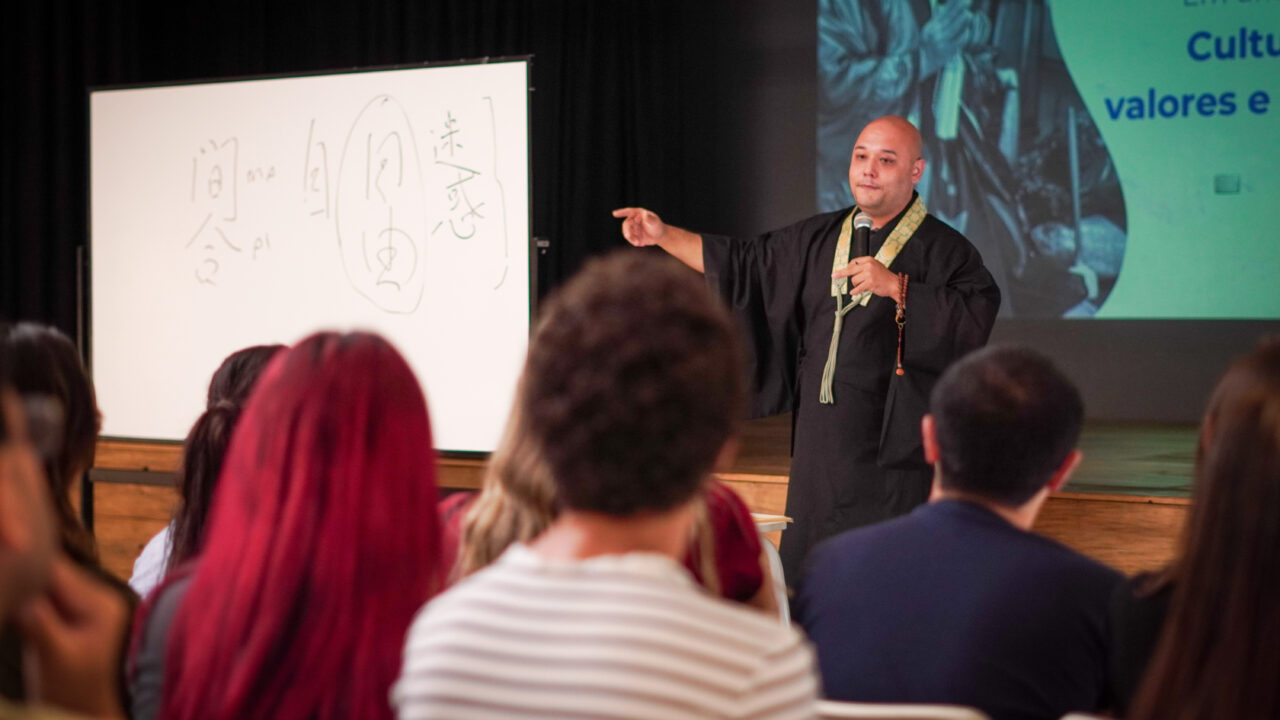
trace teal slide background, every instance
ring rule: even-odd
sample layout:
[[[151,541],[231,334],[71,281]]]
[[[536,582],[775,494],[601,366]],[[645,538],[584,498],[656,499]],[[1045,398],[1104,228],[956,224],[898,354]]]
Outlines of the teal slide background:
[[[1051,3],[1053,23],[1065,63],[1111,154],[1124,192],[1128,223],[1124,262],[1115,288],[1097,314],[1098,318],[1280,318],[1280,56],[1197,61],[1189,55],[1188,43],[1198,31],[1222,38],[1238,38],[1241,28],[1259,31],[1264,56],[1269,32],[1273,47],[1280,48],[1280,1],[1201,2],[1197,0],[1065,0]],[[1192,100],[1187,116],[1182,116],[1182,94],[1219,96],[1234,92],[1235,113],[1202,117]],[[1156,96],[1179,95],[1177,115],[1151,117],[1146,105],[1152,87]],[[1224,195],[1215,191],[1215,177],[1239,178],[1238,192]],[[1248,99],[1260,90],[1271,98],[1263,114],[1251,111]],[[1197,41],[1195,48],[1213,53],[1213,37]],[[1143,119],[1131,119],[1133,99],[1143,106]]]

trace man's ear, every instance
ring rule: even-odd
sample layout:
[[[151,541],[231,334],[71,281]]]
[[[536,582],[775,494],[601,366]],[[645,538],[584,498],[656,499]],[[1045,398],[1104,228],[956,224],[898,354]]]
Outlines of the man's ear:
[[[1067,456],[1057,470],[1055,470],[1046,486],[1051,492],[1056,492],[1063,486],[1072,475],[1080,463],[1083,457],[1082,453],[1079,449],[1075,449]]]
[[[913,185],[919,183],[923,176],[923,172],[926,166],[926,162],[924,158],[918,158],[912,163],[911,178]]]
[[[926,462],[932,465],[937,463],[940,455],[940,451],[936,436],[936,428],[934,419],[931,414],[926,414],[922,417],[921,424],[921,430],[924,455]]]

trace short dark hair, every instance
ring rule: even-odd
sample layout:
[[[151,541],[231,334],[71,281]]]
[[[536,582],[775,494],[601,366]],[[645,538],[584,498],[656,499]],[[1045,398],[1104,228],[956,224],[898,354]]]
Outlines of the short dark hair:
[[[672,509],[695,496],[745,409],[744,368],[740,342],[729,313],[696,274],[666,256],[625,249],[589,263],[549,301],[533,335],[518,399],[530,432],[546,459],[562,507],[621,516]]]
[[[1083,420],[1083,404],[1076,386],[1046,357],[1025,347],[993,346],[968,355],[947,369],[932,392],[930,406],[940,451],[941,483],[944,488],[965,492],[1011,506],[1022,505],[1040,490],[1076,446]]]

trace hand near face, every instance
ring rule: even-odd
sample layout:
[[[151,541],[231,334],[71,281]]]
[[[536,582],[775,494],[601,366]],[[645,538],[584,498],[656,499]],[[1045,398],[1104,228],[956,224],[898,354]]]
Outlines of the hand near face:
[[[33,700],[94,717],[126,717],[119,692],[120,662],[129,609],[123,597],[64,558],[55,559],[47,594],[32,601],[18,614],[18,625],[26,643],[24,665],[28,675],[26,685]]]

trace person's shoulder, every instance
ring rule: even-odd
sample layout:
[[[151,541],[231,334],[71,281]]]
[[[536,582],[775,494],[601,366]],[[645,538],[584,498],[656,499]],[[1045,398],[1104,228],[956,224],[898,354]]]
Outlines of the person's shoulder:
[[[965,239],[964,235],[952,225],[930,212],[925,217],[921,224],[921,228],[927,231],[931,236],[938,237],[955,237]]]
[[[169,524],[150,539],[134,562],[132,574],[128,582],[130,586],[140,597],[144,597],[157,586],[164,574],[170,551],[170,538],[173,524]]]
[[[935,509],[928,502],[905,514],[842,532],[820,543],[818,547],[829,547],[829,552],[836,552],[854,550],[890,539],[910,537],[935,521],[932,516]]]
[[[845,531],[818,543],[810,553],[810,559],[807,563],[806,575],[833,575],[843,568],[847,569],[865,561],[877,562],[904,545],[912,545],[916,537],[923,536],[930,521],[924,514],[925,505],[906,515]]]
[[[966,236],[946,222],[930,214],[925,219],[920,228],[906,247],[916,246],[914,252],[920,253],[927,267],[948,275],[964,268],[964,277],[975,279],[972,273],[982,269],[985,263],[980,251]],[[994,287],[994,282],[983,269],[984,282]]]
[[[975,247],[964,234],[947,222],[930,213],[926,215],[917,234],[918,238],[924,240],[926,245],[942,249],[956,251],[976,251]]]
[[[817,693],[814,649],[807,636],[791,623],[785,623],[776,615],[768,614],[741,604],[699,593],[693,602],[698,608],[687,617],[695,625],[687,635],[689,642],[701,646],[701,653],[718,658],[725,667],[738,667],[743,674],[742,680],[756,689],[745,694],[743,700],[750,704],[752,695],[758,700],[761,694],[771,695],[779,691],[792,698],[791,705],[812,702]]]
[[[523,547],[517,544],[510,547],[491,564],[461,579],[424,603],[415,616],[410,633],[429,632],[429,628],[453,622],[457,614],[473,615],[480,607],[484,607],[484,597],[496,594],[500,597],[508,592],[503,588],[511,575],[521,573],[520,567],[525,564],[520,557]]]
[[[837,228],[852,211],[852,206],[836,210],[825,212],[803,218],[792,223],[772,231],[770,235],[791,235],[811,237],[820,237]]]
[[[1042,560],[1040,567],[1054,576],[1077,587],[1103,595],[1109,598],[1114,589],[1124,581],[1124,575],[1117,570],[1062,544],[1057,541],[1034,532],[1024,532],[1025,542],[1034,545]]]
[[[1017,527],[1000,517],[992,510],[976,503],[954,500],[945,500],[927,505],[943,522],[960,529],[960,536],[982,550],[973,556],[976,561],[1042,588],[1073,588],[1092,596],[1108,596],[1113,588],[1123,580],[1123,575],[1102,563],[1039,533]]]
[[[1126,618],[1158,614],[1161,618],[1166,613],[1173,593],[1174,584],[1170,579],[1167,572],[1142,572],[1117,584],[1112,593],[1110,604],[1113,618],[1121,617]]]
[[[188,592],[194,579],[194,572],[185,571],[180,573],[174,573],[173,577],[158,585],[154,596],[155,612],[171,615],[175,613]]]

